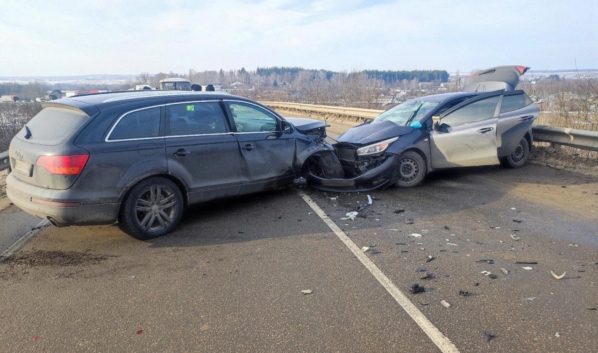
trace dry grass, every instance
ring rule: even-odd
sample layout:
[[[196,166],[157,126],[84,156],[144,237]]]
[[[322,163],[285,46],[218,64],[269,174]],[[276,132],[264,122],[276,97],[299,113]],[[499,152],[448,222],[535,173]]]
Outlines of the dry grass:
[[[40,103],[0,103],[0,152],[7,151],[11,140],[31,118],[37,114],[42,108]]]

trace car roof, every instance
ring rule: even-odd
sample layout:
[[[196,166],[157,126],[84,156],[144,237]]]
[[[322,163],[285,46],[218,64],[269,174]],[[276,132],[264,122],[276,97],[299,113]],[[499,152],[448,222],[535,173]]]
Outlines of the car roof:
[[[439,103],[455,98],[467,96],[475,96],[480,94],[482,93],[462,92],[455,92],[453,93],[445,93],[439,94],[420,97],[412,99],[410,100],[417,101],[437,102]]]
[[[150,101],[154,101],[159,104],[189,100],[221,99],[233,97],[243,99],[242,97],[233,96],[225,92],[209,92],[187,91],[163,91],[157,90],[153,91],[145,90],[133,91],[112,92],[92,94],[79,95],[52,101],[53,104],[62,104],[74,106],[88,105],[92,105],[101,109],[110,106],[114,106],[126,103],[132,103]]]

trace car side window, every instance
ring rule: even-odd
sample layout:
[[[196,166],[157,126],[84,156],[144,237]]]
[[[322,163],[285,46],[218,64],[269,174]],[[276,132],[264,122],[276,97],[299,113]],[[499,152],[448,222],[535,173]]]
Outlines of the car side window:
[[[159,137],[160,127],[160,106],[151,108],[134,111],[126,114],[121,118],[113,129],[109,137],[109,140],[118,140],[144,138]]]
[[[531,99],[525,94],[521,93],[522,94],[508,95],[504,95],[501,105],[500,114],[520,109],[533,103]]]
[[[467,105],[451,113],[442,118],[441,123],[451,126],[455,126],[493,118],[495,115],[496,106],[500,97],[501,96],[496,96],[488,98]]]
[[[225,121],[225,117],[219,102],[194,102],[196,103],[174,104],[166,107],[166,135],[172,136],[197,135],[223,133],[227,132]]]
[[[279,128],[278,119],[271,113],[257,106],[250,104],[239,102],[226,102],[233,117],[237,132],[254,132],[277,131]]]

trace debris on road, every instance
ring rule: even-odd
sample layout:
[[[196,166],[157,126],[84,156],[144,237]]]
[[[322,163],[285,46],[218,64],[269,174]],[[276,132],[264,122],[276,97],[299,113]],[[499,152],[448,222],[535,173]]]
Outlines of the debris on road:
[[[426,272],[427,270],[427,268],[423,266],[419,266],[416,268],[416,272]]]
[[[445,225],[444,228],[446,230],[450,230],[450,227],[449,227]]]
[[[346,217],[340,219],[343,220],[355,220],[356,216],[360,213],[356,212],[348,212],[347,214],[346,212]]]
[[[295,185],[301,188],[307,186],[307,180],[303,177],[299,177],[301,178],[298,178],[293,181],[294,185]]]
[[[488,341],[488,343],[493,339],[498,337],[486,331],[482,331],[482,333],[487,343]]]
[[[556,332],[555,335],[556,338],[560,338],[560,336],[559,332]]]
[[[433,277],[435,276],[431,273],[426,272],[422,277],[419,278],[422,280],[427,280],[435,278]]]
[[[417,238],[422,237],[422,234],[417,233],[408,234],[410,235],[408,236],[413,237]]]
[[[508,270],[504,268],[500,268],[501,272],[502,272],[506,275],[510,274],[509,273],[509,272]]]
[[[426,291],[425,290],[424,286],[420,286],[419,284],[415,283],[409,287],[409,291],[414,294],[422,293]]]
[[[367,246],[364,246],[360,249],[364,252],[365,252],[369,250],[371,248]]]
[[[431,255],[429,255],[426,260],[426,263],[430,262],[436,259],[436,258]]]
[[[408,224],[414,224],[414,220],[412,219],[408,219],[403,223]]]
[[[368,202],[367,204],[363,204],[357,207],[357,211],[362,211],[366,209],[372,205],[372,199],[369,194],[368,196],[367,194]]]
[[[494,260],[490,259],[480,259],[482,260],[478,260],[475,262],[482,263],[480,262],[485,262],[489,264],[494,264]]]
[[[487,276],[492,279],[497,279],[499,275],[493,274],[489,271],[481,271],[481,273]]]
[[[454,246],[458,246],[458,244],[452,243],[448,243],[445,245]]]
[[[537,298],[535,297],[530,297],[523,299],[529,301],[530,301],[530,302],[535,300]]]
[[[520,237],[514,234],[511,234],[510,236],[513,240],[517,241],[521,239]]]
[[[470,295],[471,294],[467,291],[460,290],[459,293],[460,296],[466,297]]]
[[[518,223],[522,223],[523,221],[524,220],[517,219],[513,219],[513,222]]]
[[[551,271],[552,276],[556,279],[559,280],[563,278],[566,274],[566,272],[562,272],[564,273],[562,275],[558,275],[553,271]]]
[[[394,210],[395,215],[396,214],[399,214],[405,212],[405,210],[403,209],[396,209],[398,210]]]
[[[521,268],[528,271],[533,270],[533,268],[528,266],[524,266],[524,267]]]
[[[500,226],[490,226],[491,229],[500,229]]]
[[[443,300],[439,303],[442,303],[440,304],[446,308],[449,308],[451,305],[447,302],[444,300]]]
[[[314,293],[313,292],[311,289],[307,289],[305,290],[301,290],[301,293],[305,295],[309,295]]]
[[[515,264],[537,264],[537,261],[516,261]]]

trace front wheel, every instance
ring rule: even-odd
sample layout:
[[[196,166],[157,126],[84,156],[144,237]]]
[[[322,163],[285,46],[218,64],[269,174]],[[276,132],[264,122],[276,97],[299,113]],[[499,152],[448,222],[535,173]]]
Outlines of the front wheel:
[[[399,157],[399,180],[394,184],[398,187],[407,188],[419,185],[425,177],[427,173],[427,167],[424,158],[418,153],[414,151],[408,151],[403,153]]]
[[[119,225],[123,231],[137,239],[146,240],[162,236],[174,230],[180,221],[183,211],[183,201],[181,193],[178,187],[171,181],[167,179],[159,177],[153,177],[142,181],[133,187],[125,199],[121,208],[119,219]]]
[[[500,162],[503,167],[512,168],[519,168],[523,166],[527,162],[529,155],[529,144],[526,138],[524,137],[516,148],[514,152],[508,156],[500,158]]]

